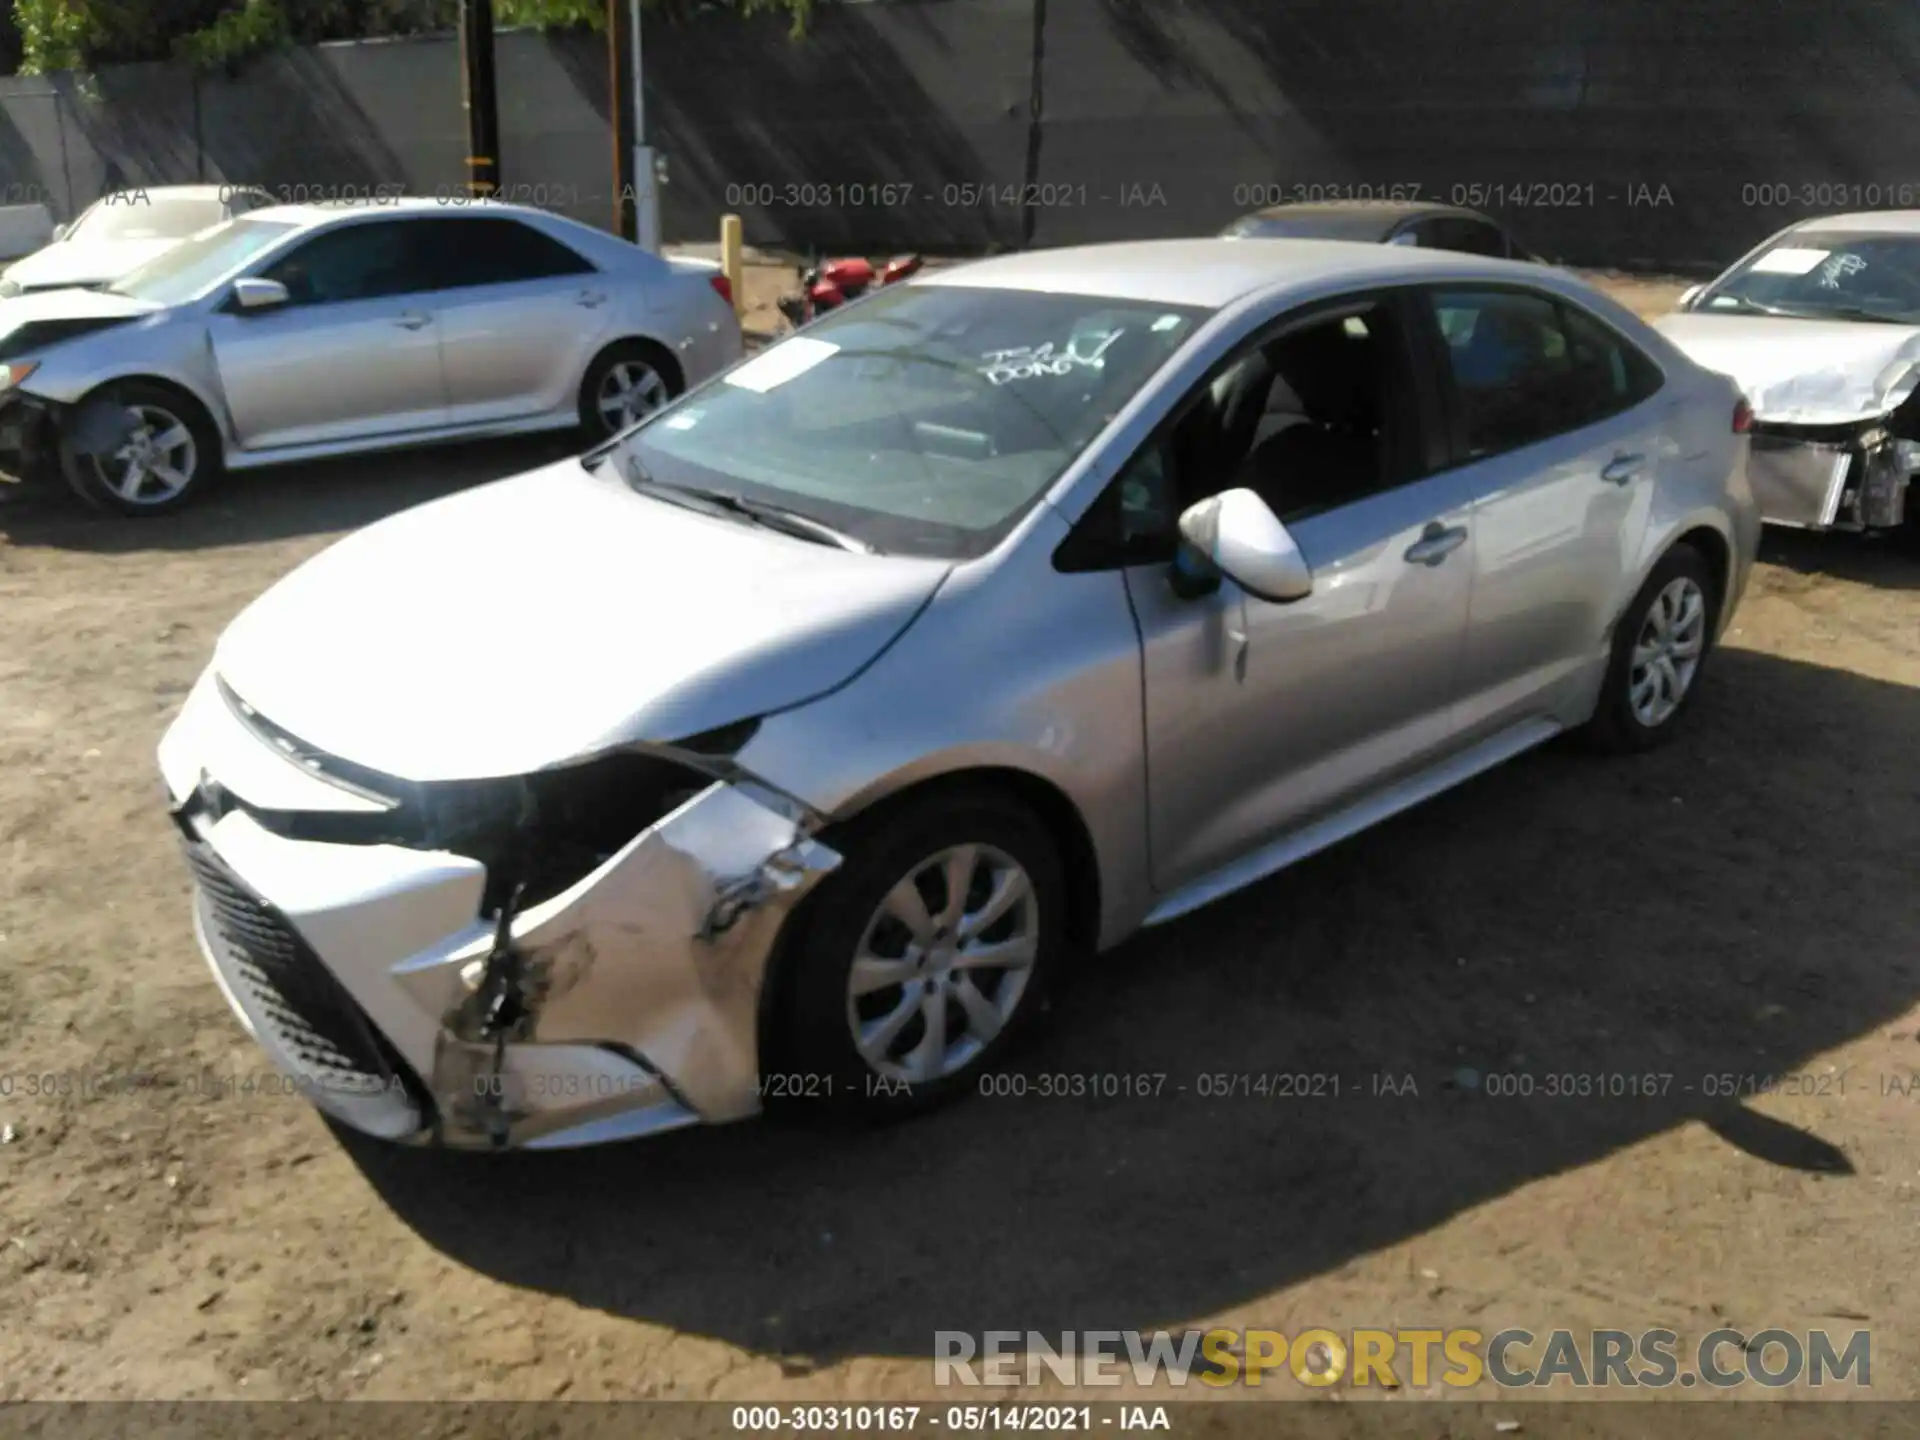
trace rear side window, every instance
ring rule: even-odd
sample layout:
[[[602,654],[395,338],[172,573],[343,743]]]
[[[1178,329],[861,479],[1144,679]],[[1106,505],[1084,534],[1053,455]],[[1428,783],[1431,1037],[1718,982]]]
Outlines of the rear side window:
[[[1424,246],[1489,257],[1504,258],[1510,251],[1503,233],[1487,222],[1461,217],[1446,217],[1423,222],[1420,228],[1420,243]]]
[[[1661,386],[1659,368],[1622,336],[1576,307],[1535,292],[1505,289],[1432,291],[1428,298],[1444,344],[1458,406],[1458,427],[1467,460],[1494,455],[1593,424],[1642,402]]]
[[[502,217],[447,217],[426,222],[431,232],[430,247],[448,269],[442,287],[498,285],[590,273],[594,267],[569,247],[519,220]]]

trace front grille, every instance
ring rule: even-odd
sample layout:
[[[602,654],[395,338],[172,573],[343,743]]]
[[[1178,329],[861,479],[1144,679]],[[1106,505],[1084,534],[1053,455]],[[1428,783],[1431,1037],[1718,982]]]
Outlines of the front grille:
[[[405,1067],[379,1035],[363,1011],[286,921],[228,871],[204,841],[189,837],[184,847],[197,882],[209,937],[228,962],[221,967],[242,986],[286,1053],[299,1063],[307,1079],[323,1089],[376,1094],[406,1083]]]

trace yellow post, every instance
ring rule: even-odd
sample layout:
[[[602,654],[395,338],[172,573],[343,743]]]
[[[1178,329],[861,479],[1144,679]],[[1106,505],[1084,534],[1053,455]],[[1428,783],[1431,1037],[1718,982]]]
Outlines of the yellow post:
[[[722,216],[720,236],[721,268],[728,282],[736,317],[744,309],[743,279],[743,225],[741,217],[735,213]]]

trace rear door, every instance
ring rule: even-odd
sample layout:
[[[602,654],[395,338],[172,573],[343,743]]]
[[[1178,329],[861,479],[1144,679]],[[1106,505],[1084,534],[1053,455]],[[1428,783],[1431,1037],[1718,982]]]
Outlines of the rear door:
[[[1528,718],[1575,719],[1607,653],[1610,630],[1645,535],[1659,471],[1674,462],[1672,397],[1656,364],[1599,318],[1557,295],[1511,284],[1424,289],[1429,339],[1443,358],[1455,465],[1474,495],[1474,593],[1463,666],[1462,738],[1468,742]]]
[[[337,225],[299,243],[259,273],[288,287],[290,303],[271,310],[242,311],[230,303],[209,317],[209,333],[221,382],[241,448],[256,451],[400,434],[444,425],[447,412],[432,283],[419,242],[423,222],[389,218]]]
[[[518,419],[577,405],[577,391],[591,357],[611,335],[615,312],[611,286],[591,262],[568,246],[514,216],[458,212],[426,222],[443,287],[437,297],[451,420],[456,424]]]

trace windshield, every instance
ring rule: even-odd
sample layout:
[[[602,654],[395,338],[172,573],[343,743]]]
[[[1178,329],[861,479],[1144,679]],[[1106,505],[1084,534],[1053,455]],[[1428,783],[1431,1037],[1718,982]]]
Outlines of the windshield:
[[[223,280],[271,244],[296,228],[293,224],[245,218],[231,221],[196,235],[130,271],[106,288],[112,293],[166,305],[181,304]]]
[[[139,192],[106,197],[88,210],[69,232],[68,240],[93,241],[129,241],[163,239],[182,239],[227,219],[225,206],[216,198],[150,197]]]
[[[1295,215],[1261,212],[1242,217],[1228,225],[1220,234],[1225,238],[1295,238],[1348,240],[1364,243],[1379,243],[1384,237],[1397,217],[1358,213]]]
[[[1920,324],[1920,235],[1905,235],[1816,231],[1791,234],[1712,284],[1690,308],[1710,313],[1769,313],[1801,318],[1833,318]]]
[[[878,292],[780,341],[631,433],[624,445],[630,479],[731,495],[808,516],[878,551],[963,559],[983,554],[1002,538],[1138,389],[1189,337],[1208,311],[1142,302],[957,286],[911,285]]]

